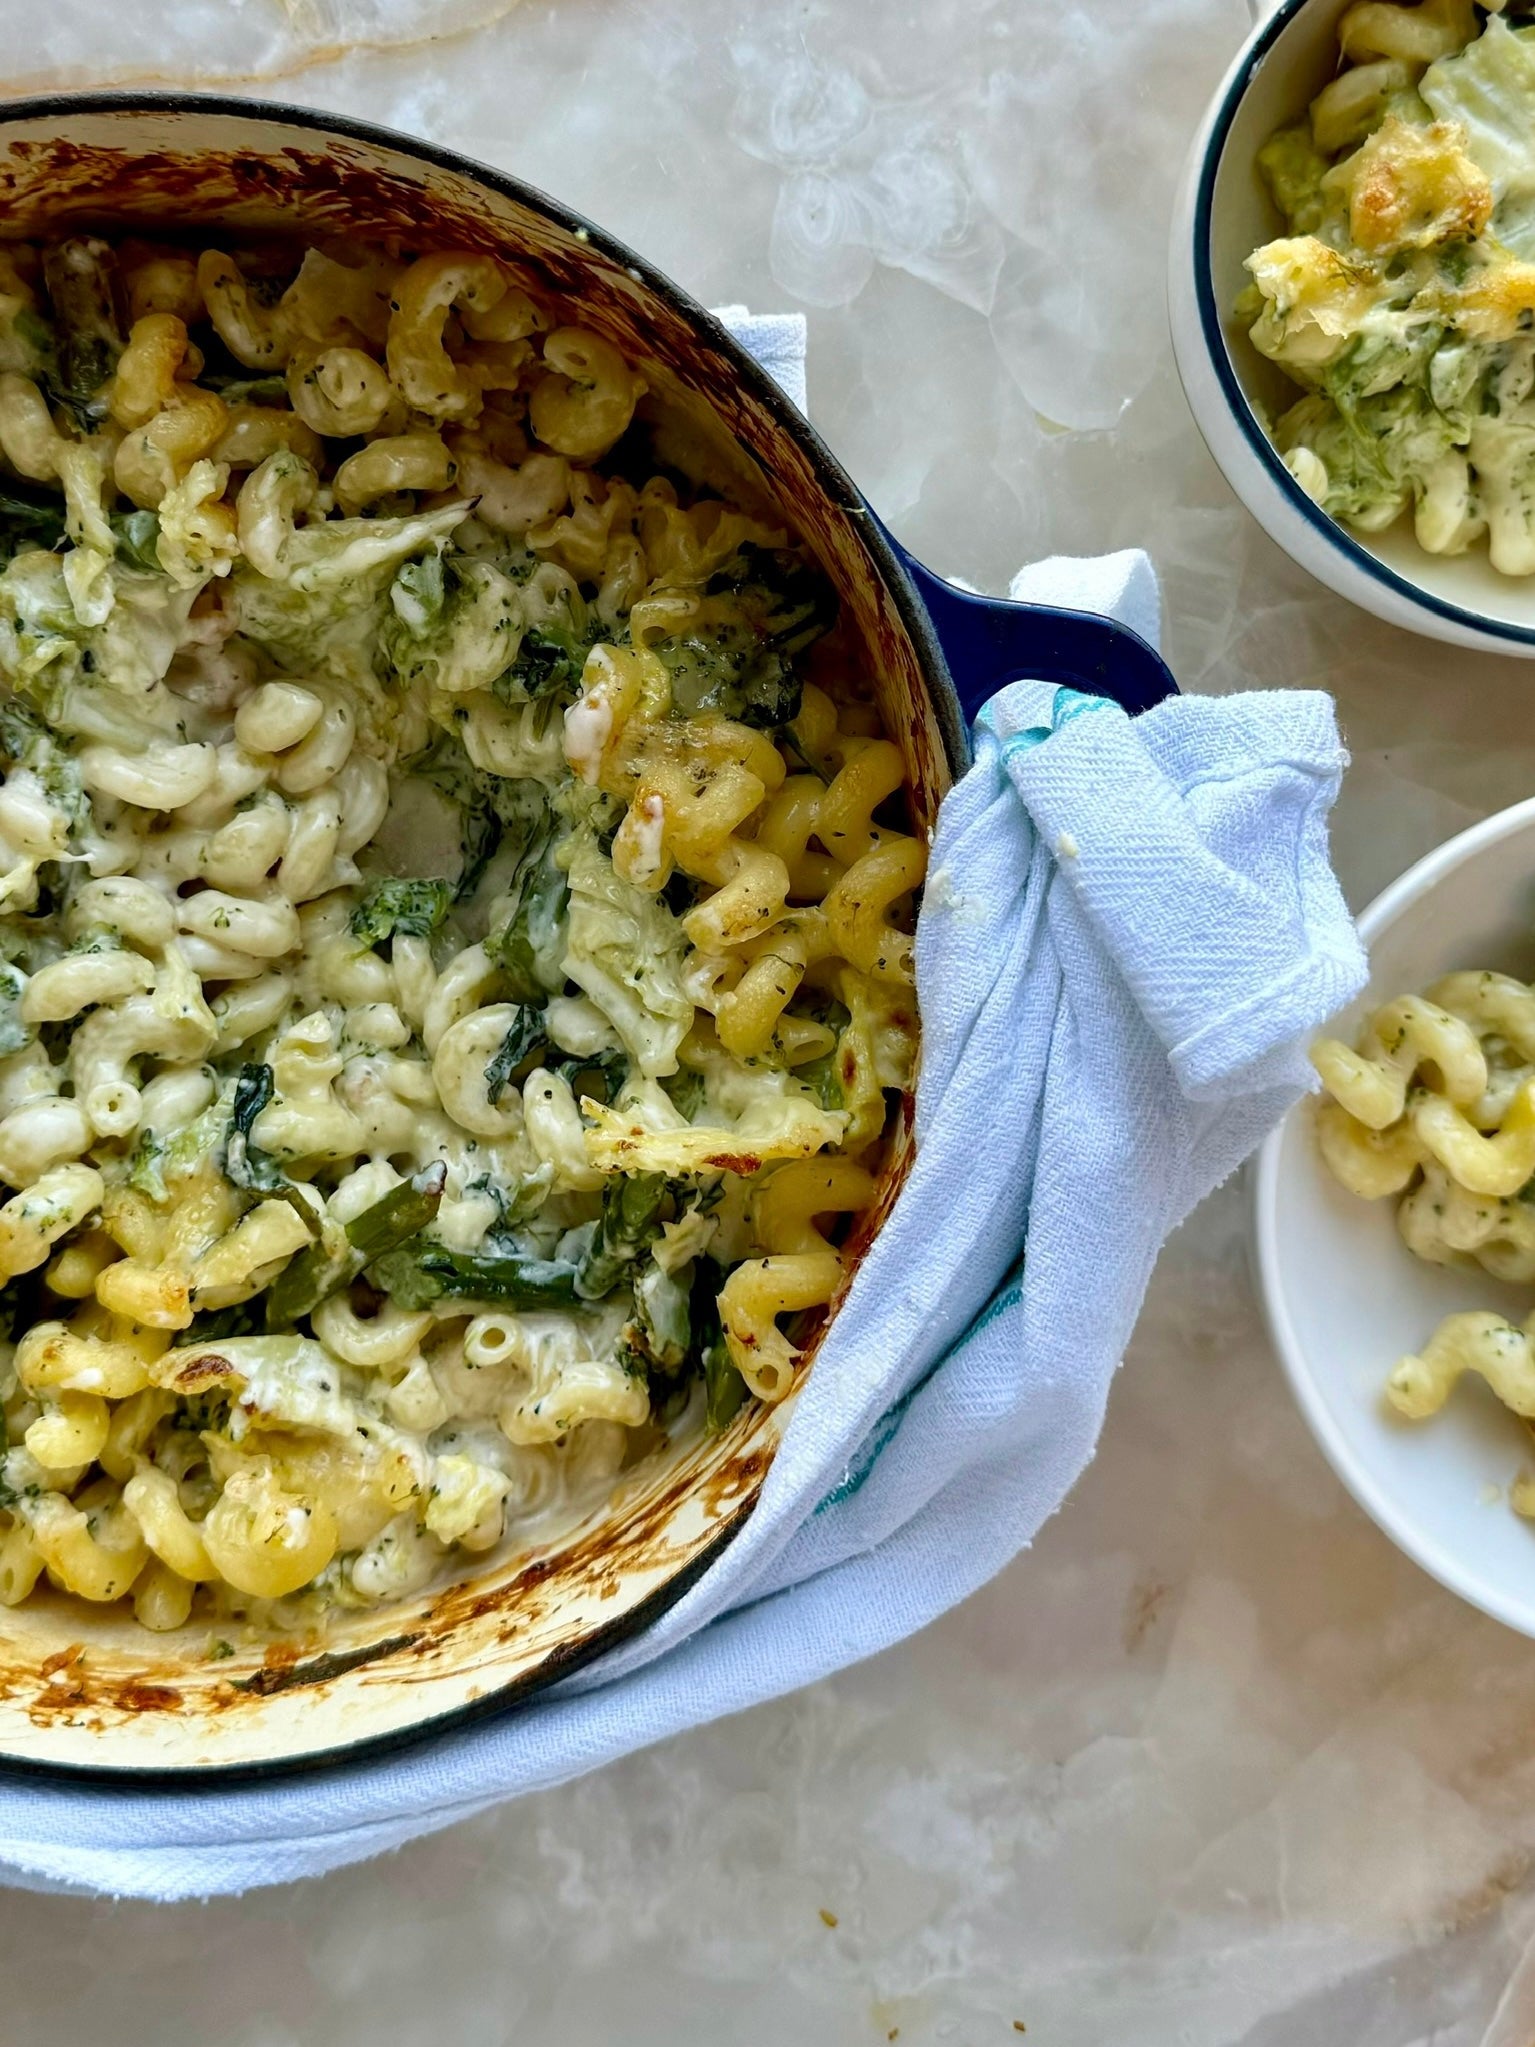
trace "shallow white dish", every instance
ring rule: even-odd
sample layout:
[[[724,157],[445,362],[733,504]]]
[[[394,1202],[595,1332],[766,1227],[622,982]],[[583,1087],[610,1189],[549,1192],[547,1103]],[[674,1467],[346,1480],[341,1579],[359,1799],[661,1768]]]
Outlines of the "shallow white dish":
[[[1419,1349],[1444,1314],[1487,1307],[1521,1321],[1535,1308],[1535,1290],[1502,1285],[1486,1274],[1431,1267],[1414,1258],[1397,1235],[1394,1200],[1361,1202],[1332,1179],[1316,1147],[1313,1098],[1297,1106],[1259,1151],[1255,1193],[1255,1237],[1259,1283],[1272,1337],[1307,1421],[1341,1479],[1386,1533],[1423,1568],[1472,1604],[1526,1634],[1535,1635],[1535,1527],[1507,1505],[1507,1486],[1521,1469],[1535,1470],[1535,1442],[1479,1380],[1467,1375],[1439,1416],[1420,1424],[1402,1420],[1385,1404],[1383,1383],[1399,1356]],[[1373,1006],[1457,968],[1489,968],[1529,978],[1535,973],[1535,799],[1497,814],[1435,850],[1376,899],[1359,921],[1371,960],[1371,986],[1335,1026],[1347,1038]]]
[[[1337,67],[1336,25],[1350,0],[1285,0],[1245,44],[1211,102],[1192,145],[1174,212],[1169,264],[1169,309],[1175,357],[1186,395],[1209,450],[1249,512],[1292,557],[1330,588],[1389,622],[1456,645],[1535,658],[1535,578],[1505,578],[1492,569],[1482,548],[1458,557],[1430,556],[1417,546],[1406,518],[1381,535],[1360,536],[1332,519],[1306,497],[1274,450],[1262,421],[1294,400],[1295,388],[1253,348],[1230,311],[1248,278],[1242,265],[1254,249],[1286,231],[1256,168],[1257,151],[1277,128],[1297,120]]]

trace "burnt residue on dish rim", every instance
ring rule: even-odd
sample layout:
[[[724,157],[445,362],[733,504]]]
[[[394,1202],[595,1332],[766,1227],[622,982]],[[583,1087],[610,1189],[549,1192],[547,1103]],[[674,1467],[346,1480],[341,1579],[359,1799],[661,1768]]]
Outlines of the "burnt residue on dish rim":
[[[0,204],[10,236],[89,226],[245,236],[286,233],[419,249],[460,245],[494,252],[565,317],[598,328],[640,366],[667,411],[728,471],[727,488],[774,501],[836,583],[892,732],[906,751],[916,825],[925,832],[968,750],[963,723],[937,639],[896,551],[848,478],[786,396],[710,315],[618,242],[533,189],[443,150],[331,115],[213,96],[116,93],[9,102],[0,112]],[[770,1465],[786,1411],[747,1407],[726,1431],[626,1473],[614,1502],[573,1537],[369,1616],[346,1618],[322,1640],[278,1643],[211,1661],[201,1638],[190,1647],[51,1601],[7,1615],[0,1644],[0,1769],[130,1790],[152,1783],[215,1786],[375,1757],[505,1709],[647,1626],[692,1587],[746,1522]],[[906,1099],[876,1206],[861,1218],[848,1247],[853,1268],[894,1202],[912,1158],[912,1102]]]

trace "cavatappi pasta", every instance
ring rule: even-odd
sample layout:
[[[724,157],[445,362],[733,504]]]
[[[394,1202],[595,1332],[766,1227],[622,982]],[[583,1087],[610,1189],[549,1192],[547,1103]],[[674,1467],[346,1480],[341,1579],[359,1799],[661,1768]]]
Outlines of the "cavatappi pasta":
[[[1512,576],[1535,575],[1535,30],[1517,14],[1463,0],[1422,0],[1411,6],[1356,0],[1338,20],[1339,67],[1299,122],[1273,136],[1257,159],[1288,232],[1247,259],[1252,281],[1236,309],[1253,342],[1300,390],[1272,427],[1275,443],[1300,487],[1330,514],[1364,532],[1379,532],[1410,514],[1417,543],[1429,553],[1455,555],[1485,543],[1493,568]]]
[[[1535,987],[1501,973],[1466,971],[1449,974],[1419,995],[1401,995],[1372,1014],[1353,1049],[1338,1039],[1322,1039],[1311,1056],[1327,1091],[1316,1118],[1320,1149],[1331,1172],[1351,1193],[1366,1199],[1397,1197],[1397,1224],[1412,1254],[1432,1264],[1480,1267],[1504,1282],[1535,1284]],[[1477,1372],[1515,1414],[1535,1423],[1535,1314],[1522,1330],[1495,1313],[1478,1311],[1446,1317],[1420,1353],[1400,1359],[1386,1383],[1387,1399],[1400,1414],[1415,1421],[1437,1413],[1465,1372]],[[1518,1511],[1535,1515],[1535,1481],[1520,1479],[1509,1494]]]
[[[0,905],[0,1601],[19,1603],[42,1581],[163,1630],[231,1614],[263,1625],[409,1594],[459,1556],[532,1534],[600,1493],[667,1430],[792,1390],[799,1316],[835,1297],[848,1221],[874,1200],[890,1092],[910,1085],[916,1040],[910,930],[925,848],[903,824],[903,765],[851,663],[828,587],[778,528],[654,465],[640,378],[598,334],[556,322],[490,257],[165,246],[84,238],[0,250]]]

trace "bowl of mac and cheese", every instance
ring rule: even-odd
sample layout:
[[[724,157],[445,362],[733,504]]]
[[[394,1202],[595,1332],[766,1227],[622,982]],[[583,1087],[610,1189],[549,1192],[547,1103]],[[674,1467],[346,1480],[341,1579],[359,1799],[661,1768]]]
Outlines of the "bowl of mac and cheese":
[[[1535,189],[1535,32],[1525,20],[1463,0],[1284,0],[1242,51],[1215,97],[1191,152],[1171,245],[1169,296],[1179,373],[1203,434],[1234,489],[1273,537],[1323,582],[1385,619],[1450,643],[1535,655],[1535,532],[1530,485],[1535,257],[1530,196]]]
[[[1449,841],[1385,892],[1359,920],[1372,960],[1370,988],[1312,1049],[1323,1091],[1298,1107],[1262,1147],[1256,1181],[1256,1238],[1260,1276],[1271,1333],[1306,1417],[1343,1481],[1392,1538],[1444,1584],[1508,1624],[1535,1635],[1535,1199],[1535,802],[1526,802]]]

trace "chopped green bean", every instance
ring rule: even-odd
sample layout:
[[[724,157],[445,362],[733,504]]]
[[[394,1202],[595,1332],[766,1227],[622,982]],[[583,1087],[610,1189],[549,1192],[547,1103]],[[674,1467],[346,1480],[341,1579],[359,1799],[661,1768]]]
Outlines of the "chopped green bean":
[[[394,1188],[346,1224],[347,1249],[336,1254],[317,1242],[293,1259],[267,1290],[266,1325],[269,1330],[286,1328],[361,1275],[367,1265],[415,1237],[435,1218],[441,1199],[447,1170],[442,1163],[436,1163]]]

